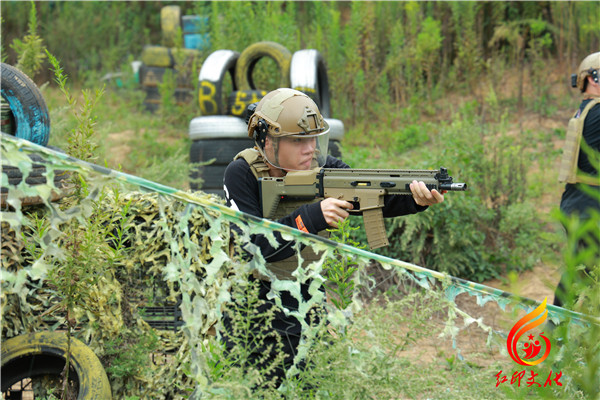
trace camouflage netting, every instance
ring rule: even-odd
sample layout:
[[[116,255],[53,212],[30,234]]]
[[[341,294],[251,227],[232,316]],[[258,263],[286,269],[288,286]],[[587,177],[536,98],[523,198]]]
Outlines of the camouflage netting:
[[[3,139],[2,144],[2,163],[18,167],[26,176],[31,167],[27,152],[39,152],[47,161],[47,184],[28,185],[24,180],[16,186],[9,186],[3,174],[1,186],[10,188],[6,200],[10,207],[2,211],[2,338],[6,339],[22,333],[50,329],[64,329],[69,325],[75,328],[75,335],[89,345],[99,357],[108,371],[114,398],[137,396],[141,398],[188,398],[192,392],[199,396],[211,386],[207,348],[225,306],[231,299],[231,289],[245,281],[249,273],[256,270],[272,279],[272,298],[281,306],[277,293],[285,289],[300,301],[300,307],[295,314],[305,327],[305,336],[294,361],[296,366],[306,357],[316,334],[304,319],[314,305],[324,305],[328,324],[334,329],[343,330],[363,308],[362,293],[375,290],[379,284],[368,272],[373,259],[388,276],[438,294],[438,301],[443,302],[449,313],[441,333],[454,341],[461,330],[470,325],[476,326],[488,335],[488,343],[505,340],[479,318],[474,318],[456,306],[455,299],[461,292],[477,298],[477,304],[496,303],[503,309],[508,305],[529,311],[538,304],[503,292],[327,240],[231,210],[215,197],[206,194],[182,192],[139,178],[91,165],[18,139]],[[267,268],[257,248],[245,246],[254,256],[248,262],[234,255],[238,245],[250,243],[250,234],[263,234],[275,244],[274,231],[281,231],[285,238],[296,240],[297,249],[304,243],[321,252],[321,259],[295,271],[295,281],[277,280]],[[327,301],[319,287],[325,282],[324,262],[340,254],[351,259],[355,266],[353,301],[347,309],[339,310]],[[69,195],[58,202],[51,202],[52,193],[58,191],[52,178],[54,169],[83,175],[86,183],[79,201]],[[135,351],[155,354],[154,362],[144,363],[125,372],[119,370],[119,356],[134,357]],[[556,321],[571,318],[585,324],[584,316],[548,305],[549,317]],[[80,288],[79,300],[73,303],[71,314],[65,313],[65,285]],[[36,196],[43,200],[41,207],[22,208],[20,198]],[[301,301],[300,282],[310,282],[310,301]],[[230,224],[238,225],[242,231],[233,243],[230,238]],[[295,365],[287,373],[293,375],[298,371]],[[78,267],[67,271],[69,264]]]

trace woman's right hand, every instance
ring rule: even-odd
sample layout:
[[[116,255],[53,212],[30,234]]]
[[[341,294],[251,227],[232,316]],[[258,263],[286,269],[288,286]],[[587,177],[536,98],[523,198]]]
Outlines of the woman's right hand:
[[[327,224],[335,228],[338,228],[338,223],[346,219],[350,214],[345,210],[350,210],[354,207],[352,204],[346,201],[333,198],[327,198],[322,200],[320,204],[323,215]]]

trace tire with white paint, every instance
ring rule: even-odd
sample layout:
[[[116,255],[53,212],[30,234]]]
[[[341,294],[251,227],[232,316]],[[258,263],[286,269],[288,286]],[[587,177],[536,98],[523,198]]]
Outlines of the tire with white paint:
[[[226,111],[226,98],[229,93],[223,93],[223,84],[227,74],[229,74],[233,91],[237,90],[237,85],[235,77],[235,69],[240,53],[230,50],[217,50],[208,56],[202,65],[199,75],[199,102],[201,114],[205,116],[214,115],[225,115]]]
[[[330,94],[328,78],[326,66],[323,58],[319,51],[312,49],[303,49],[295,52],[292,57],[290,67],[290,80],[291,88],[304,92],[315,101],[322,115],[326,118],[330,117],[331,113]]]

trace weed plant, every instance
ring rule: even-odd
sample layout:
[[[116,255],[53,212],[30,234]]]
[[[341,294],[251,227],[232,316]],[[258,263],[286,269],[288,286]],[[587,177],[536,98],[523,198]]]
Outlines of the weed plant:
[[[285,355],[282,351],[283,347],[280,336],[270,329],[277,307],[271,307],[264,311],[259,311],[259,307],[264,305],[265,301],[259,299],[259,282],[246,279],[239,279],[232,292],[232,300],[224,312],[229,319],[231,327],[227,335],[227,342],[211,342],[207,348],[208,352],[207,361],[211,382],[209,393],[218,397],[231,399],[242,398],[252,398],[258,390],[266,399],[276,396],[275,391],[277,384],[273,374],[275,370],[282,367]],[[270,344],[264,345],[267,340]]]
[[[34,2],[30,2],[31,6],[28,24],[28,34],[21,40],[16,38],[11,45],[11,47],[19,57],[15,66],[33,80],[42,67],[43,62],[46,56],[45,51],[46,49],[43,40],[38,34],[38,25],[36,9]]]
[[[324,269],[327,280],[325,284],[325,288],[330,300],[338,310],[345,310],[349,307],[353,300],[353,295],[357,289],[354,282],[354,275],[358,270],[357,266],[350,256],[334,252],[333,256],[325,261]],[[327,230],[333,233],[331,239],[337,242],[364,249],[366,246],[353,240],[351,236],[353,231],[359,228],[351,226],[350,219],[346,219],[339,224],[337,229],[333,229]]]

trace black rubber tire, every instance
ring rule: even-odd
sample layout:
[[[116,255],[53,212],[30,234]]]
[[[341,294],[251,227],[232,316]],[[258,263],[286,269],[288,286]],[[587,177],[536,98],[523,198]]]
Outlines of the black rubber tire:
[[[202,191],[215,191],[219,196],[223,196],[222,187],[223,174],[225,169],[239,151],[252,147],[254,143],[252,139],[247,136],[247,124],[240,118],[232,116],[201,116],[190,120],[189,133],[192,144],[190,150],[190,163],[196,163],[205,162],[214,159],[214,163],[209,166],[192,166],[190,173],[190,189],[199,190],[199,183],[194,181],[200,177],[204,180],[202,187]]]
[[[245,139],[213,139],[193,141],[191,146],[190,155],[190,163],[196,163],[215,159],[213,165],[218,165],[227,166],[239,152],[245,149],[253,147],[254,143],[252,139],[249,138]]]
[[[256,90],[252,77],[254,68],[257,62],[263,57],[268,57],[274,60],[280,72],[280,78],[279,87],[285,88],[290,86],[290,64],[292,55],[288,49],[278,43],[265,41],[255,43],[247,47],[240,55],[236,65],[235,75],[239,90]]]
[[[163,82],[163,77],[166,71],[169,70],[174,74],[177,73],[175,69],[161,67],[149,66],[142,64],[139,71],[139,80],[141,85],[145,87],[156,87]],[[176,79],[176,84],[177,88],[193,89],[193,85],[191,81],[188,77],[183,74],[177,74]]]
[[[214,165],[201,166],[201,175],[204,182],[202,188],[214,190],[223,188],[223,179],[225,170],[227,166],[221,165]]]
[[[178,32],[182,30],[181,13],[181,7],[174,5],[170,6],[166,6],[161,9],[161,29],[163,41],[163,44],[168,47],[173,47],[176,45],[176,41]]]
[[[141,56],[141,60],[144,65],[158,67],[169,68],[174,66],[175,62],[170,48],[159,46],[147,45],[143,48]]]
[[[45,165],[46,161],[40,156],[36,154],[30,154],[29,157],[33,162],[32,169],[26,179],[26,182],[30,184],[38,184],[43,183],[44,185],[47,181],[45,174],[46,170]],[[8,185],[17,185],[22,182],[23,177],[21,171],[16,167],[8,165],[2,165],[2,173],[6,174],[8,178]],[[55,175],[54,180],[55,184],[65,180],[68,176],[67,172],[62,170],[55,170]],[[62,152],[62,150],[52,146],[46,146],[49,148]]]
[[[152,113],[159,109],[162,102],[162,98],[159,91],[158,87],[143,86],[142,88],[146,94],[143,104],[145,106],[146,110]],[[177,105],[184,105],[190,103],[193,99],[193,89],[181,88],[176,88],[174,92],[174,100]]]
[[[342,159],[342,155],[339,141],[335,140],[330,140],[329,143],[328,150],[328,154],[332,155],[332,156],[341,160]]]
[[[253,147],[254,143],[252,139],[248,138],[232,139],[221,138],[219,139],[209,139],[193,141],[190,151],[190,164],[205,162],[214,159],[211,164],[203,166],[197,165],[193,165],[190,173],[190,189],[197,190],[200,188],[198,183],[194,181],[198,178],[202,178],[201,190],[222,191],[223,185],[223,179],[225,170],[234,157],[242,150]],[[222,193],[217,194],[222,195]]]
[[[330,92],[326,65],[322,56],[317,50],[311,49],[303,49],[295,52],[292,57],[290,67],[290,87],[303,92],[313,99],[319,108],[323,117],[329,118],[331,114]]]
[[[36,154],[30,154],[28,155],[32,162],[32,169],[26,178],[26,183],[30,185],[47,184],[47,179],[45,175],[46,171],[45,165],[46,161],[40,156]],[[2,174],[6,174],[9,185],[17,185],[22,182],[23,178],[20,168],[8,165],[2,165]],[[71,175],[67,171],[61,170],[55,170],[54,184],[57,188],[62,189],[67,187]],[[1,186],[0,191],[1,196],[0,201],[0,207],[7,207],[6,200],[9,188]],[[26,206],[40,204],[43,202],[40,198],[28,198],[21,199],[22,205]],[[46,146],[58,152],[65,153],[60,149],[53,146]],[[55,194],[54,199],[62,198],[62,194]]]
[[[9,135],[14,136],[15,132],[15,121],[13,113],[10,109],[10,105],[0,96],[1,117],[0,122],[0,131]]]
[[[264,90],[239,90],[231,93],[228,98],[227,105],[227,114],[241,118],[243,118],[246,110],[247,106],[253,103],[260,101],[268,92]]]
[[[3,341],[1,355],[1,389],[4,394],[10,387],[24,379],[47,375],[60,375],[65,366],[67,351],[67,338],[65,332],[54,332],[46,331],[17,336],[7,340]],[[110,384],[105,371],[100,361],[90,348],[77,339],[71,338],[70,361],[74,373],[73,380],[78,383],[78,392],[77,399],[112,399]]]
[[[226,166],[220,165],[205,165],[203,166],[193,166],[190,172],[190,188],[193,190],[201,190],[205,191],[210,190],[214,191],[223,189],[223,179]],[[198,178],[202,178],[202,183],[198,182]]]
[[[329,138],[329,143],[328,154],[340,159],[342,158],[342,154],[340,144],[343,139],[345,131],[344,125],[342,121],[337,119],[327,118],[326,117],[326,121],[329,126],[330,131]]]
[[[329,138],[332,140],[342,141],[343,137],[344,137],[345,129],[344,125],[342,121],[338,119],[329,118],[325,118],[326,121],[329,126],[330,130]]]
[[[13,116],[16,127],[15,132],[16,137],[28,140],[34,143],[44,146],[48,143],[50,132],[50,119],[46,103],[41,93],[33,81],[21,71],[5,63],[1,63],[1,96],[9,103]]]
[[[152,114],[158,111],[160,107],[160,101],[152,100],[144,100],[143,104],[144,110]]]
[[[199,93],[198,97],[201,114],[206,116],[215,115],[225,115],[226,110],[225,95],[223,92],[223,85],[226,74],[229,74],[232,84],[233,91],[237,90],[237,84],[235,78],[235,67],[240,54],[231,50],[217,50],[209,55],[204,62],[199,73]]]

